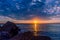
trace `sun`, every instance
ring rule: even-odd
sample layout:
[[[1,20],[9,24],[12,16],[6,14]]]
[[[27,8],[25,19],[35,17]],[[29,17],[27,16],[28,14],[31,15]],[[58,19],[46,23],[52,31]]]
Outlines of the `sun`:
[[[35,24],[39,22],[37,21],[36,19],[34,22]]]
[[[33,23],[37,24],[38,22],[39,24],[40,18],[36,17],[34,18],[33,19]]]

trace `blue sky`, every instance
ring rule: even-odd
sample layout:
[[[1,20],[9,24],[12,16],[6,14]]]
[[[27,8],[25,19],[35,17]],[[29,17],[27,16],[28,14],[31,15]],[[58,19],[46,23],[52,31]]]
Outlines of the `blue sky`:
[[[47,19],[58,18],[59,20],[60,14],[60,0],[0,0],[0,16],[2,16],[15,19],[19,20],[23,20],[21,19],[26,20],[31,19],[35,17],[38,17],[43,19]],[[3,18],[2,17],[2,19],[3,19]]]

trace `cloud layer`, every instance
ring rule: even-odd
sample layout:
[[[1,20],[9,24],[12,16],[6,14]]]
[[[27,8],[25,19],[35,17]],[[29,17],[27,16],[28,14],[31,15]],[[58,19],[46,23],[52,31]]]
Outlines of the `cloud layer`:
[[[59,15],[60,17],[60,0],[0,0],[0,15],[7,16],[7,17],[21,20],[23,19],[24,20],[31,19],[35,17],[39,17],[45,19],[50,19],[54,16],[55,16]]]

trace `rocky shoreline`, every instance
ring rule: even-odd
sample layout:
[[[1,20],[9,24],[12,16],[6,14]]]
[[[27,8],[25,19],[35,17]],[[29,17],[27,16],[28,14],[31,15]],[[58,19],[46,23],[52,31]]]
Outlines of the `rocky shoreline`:
[[[47,36],[34,36],[33,32],[29,31],[28,32],[20,33],[21,34],[18,33],[19,29],[16,25],[15,23],[9,21],[5,23],[0,29],[0,40],[51,40],[51,38]],[[21,30],[21,29],[20,28],[20,30]]]

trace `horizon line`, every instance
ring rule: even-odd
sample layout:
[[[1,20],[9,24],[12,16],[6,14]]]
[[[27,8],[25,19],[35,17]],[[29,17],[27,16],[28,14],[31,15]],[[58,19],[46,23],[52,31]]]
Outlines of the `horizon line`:
[[[60,20],[37,20],[37,23],[40,24],[46,24],[49,23],[47,24],[52,23],[60,23]],[[9,21],[17,24],[25,23],[28,24],[26,23],[30,24],[34,23],[34,20],[12,20],[14,21]],[[0,21],[0,23],[4,24],[5,23],[8,21]]]

